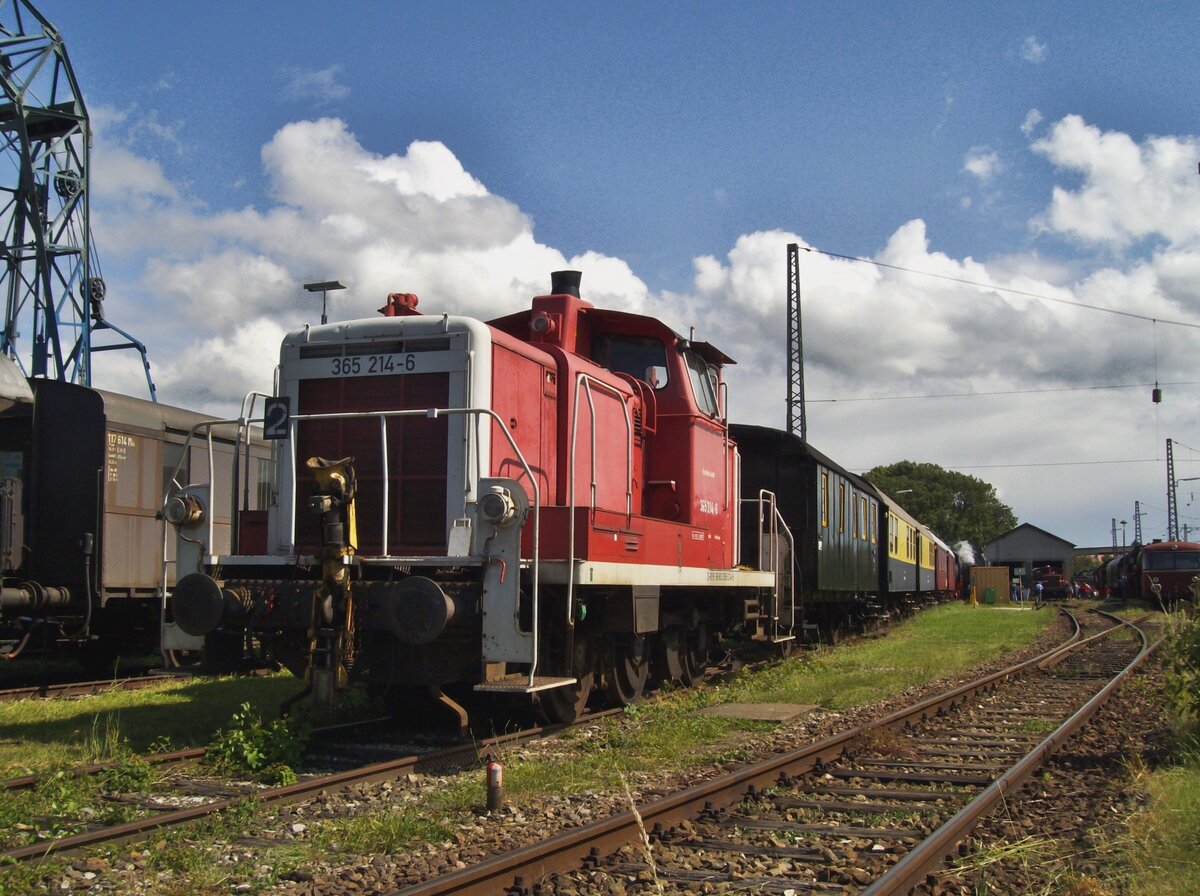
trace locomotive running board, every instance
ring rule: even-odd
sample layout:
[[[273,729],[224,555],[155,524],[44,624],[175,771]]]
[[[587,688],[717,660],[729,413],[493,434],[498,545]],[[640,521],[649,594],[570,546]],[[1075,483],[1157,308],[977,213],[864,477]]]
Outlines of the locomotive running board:
[[[474,685],[474,691],[517,694],[524,693],[532,693],[570,685],[578,681],[574,677],[534,676],[532,683],[528,674],[512,673],[500,678]]]
[[[581,560],[574,561],[573,567],[564,561],[543,561],[541,565],[541,582],[549,584],[566,584],[572,577],[575,585],[659,585],[664,586],[766,588],[776,586],[776,574],[770,571],[636,564]]]

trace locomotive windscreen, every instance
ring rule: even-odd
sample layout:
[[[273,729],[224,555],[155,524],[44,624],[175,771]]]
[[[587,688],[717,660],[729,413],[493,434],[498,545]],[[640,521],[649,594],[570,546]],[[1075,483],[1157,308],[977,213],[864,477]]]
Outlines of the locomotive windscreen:
[[[390,418],[387,423],[388,545],[382,545],[384,460],[379,419],[374,417],[345,420],[304,421],[299,424],[297,451],[297,548],[300,553],[316,553],[319,548],[318,517],[308,509],[309,475],[304,462],[314,455],[333,460],[353,456],[358,485],[356,507],[359,553],[367,555],[441,555],[446,553],[447,420],[415,416]],[[300,414],[435,408],[448,406],[449,374],[439,373],[309,379],[300,382],[299,409]]]

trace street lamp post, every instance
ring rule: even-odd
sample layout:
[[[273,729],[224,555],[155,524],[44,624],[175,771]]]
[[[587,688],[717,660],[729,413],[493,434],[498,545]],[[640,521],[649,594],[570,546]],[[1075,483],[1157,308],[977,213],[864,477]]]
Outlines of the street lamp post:
[[[322,296],[322,309],[321,324],[327,324],[327,291],[345,289],[345,285],[336,280],[331,280],[304,284],[304,289],[310,293],[321,292]]]
[[[1120,524],[1122,528],[1122,548],[1124,549],[1126,546],[1126,527],[1129,522],[1125,520],[1121,520]]]

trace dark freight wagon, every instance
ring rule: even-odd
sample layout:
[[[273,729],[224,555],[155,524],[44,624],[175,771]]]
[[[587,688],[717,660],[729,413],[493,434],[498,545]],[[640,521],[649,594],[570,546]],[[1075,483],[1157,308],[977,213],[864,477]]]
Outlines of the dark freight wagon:
[[[208,418],[187,410],[53,380],[25,380],[9,361],[0,385],[0,560],[4,577],[0,597],[0,650],[7,653],[29,646],[73,645],[90,665],[106,665],[118,656],[158,651],[164,577],[173,585],[174,538],[165,547],[160,512],[172,473],[183,459],[184,472],[207,482],[207,447],[200,441],[184,455],[189,429]],[[221,546],[228,547],[233,504],[230,475],[234,436],[214,440],[215,494],[226,496],[212,508]],[[259,441],[243,470],[240,500],[253,509],[267,496],[258,488],[268,461]]]

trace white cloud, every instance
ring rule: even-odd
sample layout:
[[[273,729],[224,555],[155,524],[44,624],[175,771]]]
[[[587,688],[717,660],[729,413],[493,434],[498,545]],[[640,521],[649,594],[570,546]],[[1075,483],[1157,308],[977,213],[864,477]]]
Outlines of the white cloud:
[[[988,183],[1003,170],[1003,165],[997,153],[986,147],[973,147],[967,154],[964,161],[963,170],[971,174],[984,184]]]
[[[1040,111],[1031,107],[1022,123],[1021,128],[1022,133],[1027,137],[1031,136],[1033,132],[1042,121],[1044,117]]]
[[[1023,39],[1020,49],[1020,56],[1027,62],[1034,64],[1039,64],[1047,59],[1048,51],[1047,45],[1035,36],[1031,35]]]
[[[167,178],[160,166],[112,138],[97,140],[95,207],[106,228],[103,248],[135,262],[110,277],[109,314],[148,343],[163,401],[229,414],[249,388],[269,389],[281,334],[319,316],[319,300],[301,291],[304,281],[338,278],[350,288],[330,296],[331,318],[372,317],[391,291],[416,292],[426,313],[448,311],[490,319],[519,309],[548,288],[549,271],[569,267],[584,271],[583,294],[596,305],[658,316],[675,329],[715,343],[739,362],[730,372],[734,420],[783,425],[786,381],[784,248],[791,241],[809,247],[801,235],[777,229],[744,234],[723,254],[696,257],[692,282],[678,292],[653,293],[624,260],[591,251],[571,257],[536,240],[531,221],[514,202],[491,193],[442,143],[417,141],[399,153],[372,153],[336,118],[286,124],[263,148],[262,161],[272,200],[263,208],[208,210]],[[810,433],[818,447],[855,469],[908,457],[950,465],[1003,457],[1010,463],[1045,461],[1047,446],[1070,446],[1072,461],[1154,455],[1161,431],[1190,432],[1189,402],[1169,400],[1152,410],[1146,394],[1105,393],[1103,412],[1090,394],[1029,392],[1066,386],[1191,379],[1192,333],[1064,306],[1043,296],[1167,318],[1200,317],[1200,184],[1194,184],[1197,137],[1134,138],[1100,131],[1071,115],[1054,124],[1030,149],[1079,182],[1057,187],[1039,224],[1043,231],[1101,247],[1100,260],[1064,262],[1034,250],[980,261],[936,251],[940,236],[918,218],[899,224],[869,265],[802,251],[800,269]],[[1004,470],[985,474],[1026,518],[1054,531],[1068,497],[1050,483],[1029,491],[1030,474]],[[982,181],[1007,174],[994,150],[977,148],[963,166]],[[911,402],[901,396],[992,391],[1024,392],[1003,398]],[[1149,256],[1118,264],[1109,251],[1149,237],[1158,243]],[[136,389],[137,371],[129,367],[112,381]],[[891,400],[860,403],[845,400],[870,395]],[[863,439],[864,419],[875,436]],[[1060,471],[1063,484],[1079,478]]]
[[[1104,132],[1075,115],[1069,115],[1052,126],[1047,136],[1033,143],[1031,149],[1047,158],[1056,167],[1079,175],[1083,182],[1076,190],[1057,185],[1040,225],[1083,242],[1119,250],[1148,238],[1161,239],[1174,246],[1194,244],[1200,235],[1200,184],[1196,175],[1196,159],[1200,157],[1200,137],[1149,137],[1139,145],[1128,133]]]
[[[295,67],[285,69],[284,74],[286,81],[284,88],[284,95],[286,99],[297,101],[312,101],[318,106],[324,106],[348,96],[351,90],[338,80],[342,70],[340,65],[334,64],[323,69],[315,70],[305,70]]]
[[[246,318],[220,335],[197,340],[178,354],[156,364],[155,374],[160,394],[167,396],[183,394],[187,396],[187,407],[214,414],[229,415],[239,406],[241,398],[253,389],[270,393],[274,369],[278,361],[278,347],[287,330],[278,321],[263,317]]]

